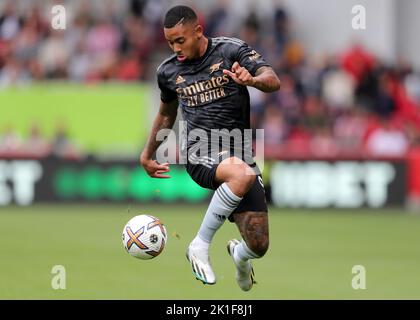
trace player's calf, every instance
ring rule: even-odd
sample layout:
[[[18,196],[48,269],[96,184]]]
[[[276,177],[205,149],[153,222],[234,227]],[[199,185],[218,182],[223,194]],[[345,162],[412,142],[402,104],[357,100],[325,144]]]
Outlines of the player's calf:
[[[255,258],[259,258],[264,256],[268,250],[269,244],[268,216],[267,212],[244,212],[242,213],[234,213],[233,217],[236,224],[247,246],[256,256]]]

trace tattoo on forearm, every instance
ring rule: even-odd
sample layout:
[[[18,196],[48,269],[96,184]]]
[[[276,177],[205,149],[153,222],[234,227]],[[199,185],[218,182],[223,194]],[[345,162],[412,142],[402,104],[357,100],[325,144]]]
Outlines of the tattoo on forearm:
[[[164,105],[161,109],[158,115],[155,120],[148,140],[147,141],[145,149],[145,154],[149,157],[154,153],[163,141],[157,140],[157,136],[160,130],[164,129],[168,129],[172,128],[176,119],[176,107],[175,103],[172,104]]]
[[[256,88],[264,92],[270,92],[275,91],[279,89],[279,80],[272,68],[263,66],[265,67],[262,67],[257,70],[255,78],[257,81],[254,86]]]
[[[153,128],[147,144],[146,148],[153,153],[159,146],[163,141],[158,141],[156,138],[159,131],[163,129],[167,129],[172,128],[173,124],[173,120],[168,117],[164,117],[161,121],[157,122]]]

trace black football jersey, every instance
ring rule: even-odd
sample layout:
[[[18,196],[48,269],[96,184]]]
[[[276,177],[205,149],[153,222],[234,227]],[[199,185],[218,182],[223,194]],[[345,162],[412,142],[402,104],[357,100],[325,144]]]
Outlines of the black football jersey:
[[[183,119],[187,122],[187,134],[195,129],[206,133],[209,140],[212,129],[226,129],[230,131],[236,129],[242,130],[250,128],[250,101],[247,87],[236,83],[227,75],[223,74],[223,69],[231,70],[232,65],[237,62],[254,76],[258,68],[269,65],[260,54],[251,48],[243,41],[235,38],[223,37],[209,38],[207,49],[204,55],[196,60],[179,62],[175,54],[163,62],[157,69],[158,84],[161,91],[161,100],[166,103],[177,99],[182,110]],[[197,142],[196,138],[187,141],[188,148]],[[200,142],[205,138],[201,137]]]

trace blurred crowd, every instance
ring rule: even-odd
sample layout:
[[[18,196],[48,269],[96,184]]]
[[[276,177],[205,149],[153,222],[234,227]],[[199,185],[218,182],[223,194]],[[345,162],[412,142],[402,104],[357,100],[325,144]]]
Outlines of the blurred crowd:
[[[253,91],[253,106],[252,119],[254,127],[265,129],[266,150],[273,156],[277,155],[330,157],[363,155],[381,157],[403,157],[411,148],[420,146],[420,77],[407,62],[401,61],[391,66],[385,64],[357,43],[339,55],[328,55],[318,60],[310,59],[305,55],[302,45],[295,41],[286,44],[285,50],[282,54],[283,58],[276,67],[282,82],[282,89],[274,94],[263,95],[257,91]]]
[[[88,1],[79,1],[77,7],[68,2],[64,3],[66,10],[66,30],[54,30],[51,26],[52,13],[45,8],[51,8],[51,4],[46,7],[39,2],[35,2],[21,11],[17,8],[15,1],[7,0],[0,15],[0,86],[6,86],[12,83],[20,83],[48,79],[67,79],[71,81],[98,81],[112,79],[124,81],[135,81],[144,79],[144,70],[154,42],[150,30],[154,29],[150,24],[140,17],[133,6],[130,14],[122,14],[111,5],[116,2],[109,2],[110,6],[104,6],[104,10],[100,14],[96,14],[95,8],[90,6]],[[139,1],[132,1],[133,5]]]
[[[34,123],[29,129],[27,136],[23,137],[17,134],[10,124],[5,126],[2,133],[0,131],[0,158],[22,158],[31,157],[40,158],[53,156],[53,157],[78,160],[85,156],[80,147],[70,138],[66,126],[59,124],[57,125],[53,138],[47,138],[42,132],[38,124]]]
[[[412,68],[409,62],[401,59],[390,66],[357,43],[350,44],[345,52],[331,52],[315,57],[306,53],[304,43],[294,36],[291,27],[291,19],[287,11],[279,5],[269,9],[269,16],[261,16],[252,10],[246,15],[239,17],[232,10],[227,1],[219,1],[206,10],[195,8],[208,36],[234,36],[242,39],[265,57],[279,75],[282,83],[281,91],[271,94],[264,94],[250,87],[252,127],[265,129],[266,153],[270,156],[332,156],[365,154],[374,156],[397,157],[404,156],[412,147],[420,145],[420,77],[418,72]],[[0,88],[43,80],[63,79],[78,82],[115,81],[155,81],[155,67],[169,52],[162,31],[161,21],[168,4],[163,0],[130,0],[119,2],[125,4],[123,10],[113,2],[104,1],[101,11],[93,10],[88,1],[76,1],[67,13],[68,19],[66,30],[53,30],[50,25],[50,12],[35,2],[20,11],[16,1],[6,0],[0,12]],[[10,146],[11,128],[6,128],[0,136],[0,151]]]

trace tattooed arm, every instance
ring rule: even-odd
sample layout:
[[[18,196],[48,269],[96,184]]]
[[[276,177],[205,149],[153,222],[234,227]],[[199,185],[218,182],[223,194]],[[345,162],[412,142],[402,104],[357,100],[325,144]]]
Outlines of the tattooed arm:
[[[169,171],[169,163],[161,164],[158,163],[154,160],[152,160],[152,156],[159,146],[163,141],[157,141],[157,135],[161,129],[171,129],[173,126],[176,119],[177,113],[178,100],[176,99],[171,102],[167,103],[161,102],[159,111],[154,120],[150,135],[140,157],[140,162],[148,174],[149,176],[157,178],[169,178],[169,176],[162,174]]]
[[[264,92],[273,92],[279,90],[280,88],[281,83],[273,69],[271,67],[263,66],[258,69],[254,78],[254,82],[252,86]]]
[[[223,70],[224,74],[228,75],[237,83],[241,85],[251,86],[256,88],[264,92],[272,92],[277,91],[280,87],[280,81],[275,73],[271,67],[265,66],[259,68],[256,72],[254,78],[250,73],[245,67],[240,66],[238,62],[235,62],[233,65],[231,70]]]

